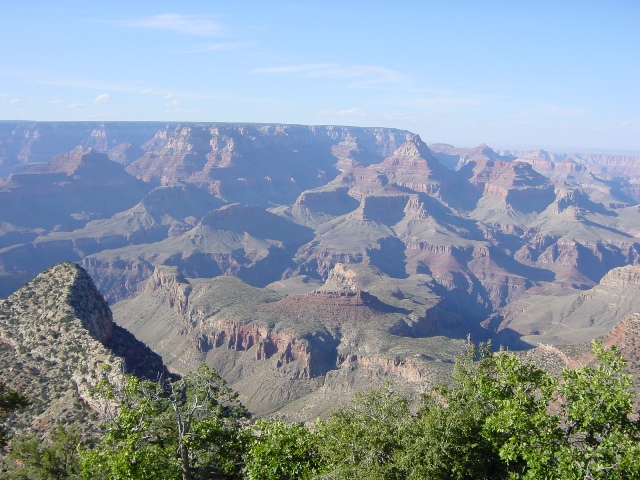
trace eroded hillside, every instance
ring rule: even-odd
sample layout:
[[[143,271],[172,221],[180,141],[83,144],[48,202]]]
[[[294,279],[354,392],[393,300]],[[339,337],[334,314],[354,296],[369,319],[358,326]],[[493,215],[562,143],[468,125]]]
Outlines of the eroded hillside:
[[[234,277],[220,276],[213,279],[188,279],[179,274],[177,267],[157,267],[142,293],[131,299],[114,304],[114,319],[161,354],[169,369],[181,373],[191,371],[203,362],[214,366],[241,395],[243,402],[255,413],[262,414],[295,409],[299,414],[311,417],[324,413],[350,398],[355,391],[365,390],[392,378],[410,390],[424,391],[445,379],[457,354],[463,349],[464,341],[444,338],[442,330],[455,321],[454,316],[436,308],[437,297],[418,299],[410,296],[411,284],[399,288],[365,265],[348,266],[339,264],[332,271],[326,284],[307,293],[285,295],[268,288],[253,287]]]
[[[127,372],[155,379],[166,371],[160,358],[128,332],[114,323],[110,309],[97,290],[87,273],[76,264],[64,263],[47,270],[5,299],[0,300],[0,380],[26,396],[31,405],[14,420],[16,428],[45,431],[58,423],[75,423],[88,425],[93,421],[98,421],[101,406],[91,391],[102,378],[109,378],[116,382]]]
[[[0,131],[1,173],[0,194],[0,294],[9,294],[51,264],[70,260],[83,264],[109,302],[115,304],[116,319],[153,347],[178,372],[204,359],[218,368],[261,409],[276,409],[332,384],[348,389],[410,366],[415,359],[448,361],[457,342],[468,334],[520,349],[540,342],[577,343],[604,334],[624,316],[637,311],[637,266],[640,262],[639,156],[494,151],[485,144],[472,149],[424,143],[418,135],[395,129],[264,124],[64,123],[4,122]],[[269,385],[275,389],[272,398],[261,398]],[[288,384],[297,381],[295,394]]]

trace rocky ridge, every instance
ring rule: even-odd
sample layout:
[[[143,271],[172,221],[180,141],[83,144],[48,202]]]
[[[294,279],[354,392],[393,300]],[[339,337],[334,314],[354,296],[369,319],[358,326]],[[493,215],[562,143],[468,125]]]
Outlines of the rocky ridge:
[[[139,124],[95,123],[60,124],[11,122],[0,125],[0,155],[3,171],[11,173],[0,190],[9,207],[0,214],[0,294],[8,294],[52,263],[68,259],[83,264],[109,302],[116,302],[117,319],[130,325],[179,369],[206,360],[218,367],[250,397],[265,405],[281,405],[285,397],[297,403],[307,394],[318,397],[324,385],[348,389],[347,366],[365,378],[373,365],[396,371],[414,355],[434,356],[415,346],[439,337],[489,339],[519,349],[542,342],[569,343],[604,333],[616,320],[634,311],[633,284],[624,289],[609,284],[622,269],[640,264],[640,198],[633,157],[496,151],[485,145],[467,149],[438,144],[426,145],[416,133],[383,128],[250,124]],[[163,301],[165,283],[150,289],[162,268],[172,269],[192,289],[183,300]],[[221,303],[217,288],[234,298],[230,287],[265,300],[252,311],[246,298],[224,307],[225,314],[210,309],[208,298]],[[304,387],[292,394],[283,382],[271,400],[257,388],[259,370],[265,379],[294,378]],[[379,320],[381,327],[369,336],[363,322],[348,320],[359,311]],[[378,312],[367,294],[396,311]],[[79,193],[88,186],[95,200],[79,202]],[[123,195],[98,196],[111,185]]]
[[[124,371],[152,378],[166,372],[160,358],[121,327],[114,324],[111,312],[85,271],[72,262],[54,266],[5,299],[0,300],[0,380],[29,397],[31,405],[15,419],[15,428],[45,431],[57,423],[76,422],[86,423],[85,428],[100,420],[97,412],[103,407],[91,394],[92,388],[106,376],[115,382],[121,381]]]
[[[442,361],[451,362],[463,341],[439,339],[440,346],[436,347],[431,337],[439,333],[439,323],[446,320],[446,315],[425,305],[412,311],[402,307],[413,302],[388,303],[349,282],[358,274],[344,265],[338,265],[330,275],[331,280],[322,288],[300,295],[283,296],[268,290],[251,287],[233,278],[218,278],[207,282],[185,279],[172,267],[157,267],[143,294],[113,306],[116,319],[144,341],[155,346],[170,368],[178,372],[189,371],[201,360],[214,365],[241,394],[244,401],[254,412],[265,413],[282,409],[290,402],[306,398],[312,404],[330,379],[344,382],[341,388],[354,393],[363,380],[348,379],[357,371],[357,378],[365,377],[377,382],[391,376],[418,389],[432,385],[442,368]],[[288,392],[286,396],[274,395],[268,398],[245,385],[253,381],[263,383],[268,377],[271,383],[270,390]],[[179,338],[166,338],[164,331],[171,328],[180,332]],[[285,387],[292,380],[306,387]],[[334,402],[326,405],[326,410],[331,408]]]

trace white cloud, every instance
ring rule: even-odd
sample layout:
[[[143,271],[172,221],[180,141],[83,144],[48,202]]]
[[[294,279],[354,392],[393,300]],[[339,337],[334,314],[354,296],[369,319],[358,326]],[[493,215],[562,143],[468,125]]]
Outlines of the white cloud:
[[[323,110],[319,112],[319,115],[323,117],[340,117],[353,119],[358,118],[364,118],[377,121],[380,120],[397,120],[416,121],[417,116],[405,113],[389,112],[369,112],[357,107],[339,110]]]
[[[166,103],[165,106],[171,109],[173,109],[181,107],[182,103],[182,101],[178,99],[172,99],[172,100]]]
[[[525,118],[530,117],[558,117],[562,118],[583,116],[587,114],[587,110],[579,107],[567,107],[544,103],[542,103],[532,108],[521,112],[516,116]]]
[[[563,117],[568,117],[581,116],[586,114],[587,110],[583,108],[577,107],[564,107],[551,104],[540,104],[537,110],[540,113],[547,115]]]
[[[92,103],[95,105],[100,105],[109,104],[111,99],[110,94],[106,93],[101,93],[103,94],[100,94],[94,99]]]
[[[184,106],[185,99],[179,98],[172,95],[166,95],[164,98],[169,101],[165,103],[166,111],[172,113],[189,114],[198,113],[200,110],[196,108],[188,108]],[[194,99],[187,99],[187,101],[191,101]]]
[[[382,118],[389,120],[399,120],[412,121],[416,121],[420,118],[418,115],[414,115],[406,113],[398,112],[388,112],[382,114]]]
[[[500,97],[480,94],[474,94],[468,95],[463,93],[459,93],[439,91],[433,91],[433,95],[426,97],[422,97],[399,101],[398,103],[406,106],[417,107],[422,107],[440,109],[444,109],[456,107],[483,107],[494,106]]]
[[[183,15],[172,13],[167,13],[140,19],[123,21],[117,23],[120,25],[135,28],[170,31],[183,34],[206,37],[219,36],[223,33],[224,29],[219,23],[205,17]]]
[[[24,100],[23,99],[13,94],[0,94],[0,101],[7,102],[10,104],[15,104],[20,103]]]
[[[386,83],[404,83],[409,81],[410,77],[399,72],[384,67],[367,65],[354,65],[332,64],[329,63],[325,64],[304,64],[259,68],[252,71],[255,73],[276,74],[294,76],[300,78],[313,78],[336,79],[353,80],[350,86],[355,87]]]
[[[67,108],[71,109],[75,109],[83,107],[83,104],[79,103],[72,103],[67,106]]]
[[[362,109],[355,107],[357,108],[346,109],[335,112],[335,114],[339,116],[356,117],[366,117],[367,115]]]
[[[636,119],[630,118],[631,119],[627,119],[620,121],[619,125],[623,127],[634,127],[640,125],[640,119]]]
[[[225,95],[208,92],[170,91],[159,88],[151,88],[141,89],[140,85],[136,85],[129,83],[111,83],[96,81],[85,79],[75,79],[55,77],[43,77],[35,79],[30,79],[29,83],[40,85],[46,85],[70,87],[98,91],[102,91],[109,90],[115,92],[122,92],[142,94],[151,94],[169,98],[173,98],[177,96],[188,98],[207,99],[219,101],[220,100],[230,100],[238,102],[255,102],[257,99],[242,95]],[[4,98],[0,94],[0,102]]]
[[[62,78],[53,76],[49,77],[44,76],[44,77],[29,79],[29,83],[40,85],[46,85],[78,88],[90,90],[101,91],[108,90],[122,92],[140,92],[140,87],[136,85],[124,83],[113,83],[80,79]]]
[[[218,43],[210,43],[203,45],[197,46],[189,49],[179,50],[184,53],[195,53],[208,52],[223,51],[236,50],[245,48],[253,46],[255,44],[252,42],[222,42]]]

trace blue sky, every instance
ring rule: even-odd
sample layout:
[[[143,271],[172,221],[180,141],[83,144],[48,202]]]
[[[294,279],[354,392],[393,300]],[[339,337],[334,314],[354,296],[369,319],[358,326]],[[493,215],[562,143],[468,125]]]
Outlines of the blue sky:
[[[135,120],[299,123],[397,127],[419,133],[427,143],[444,142],[459,146],[540,146],[640,152],[640,1],[396,1],[197,1],[0,0],[0,39],[3,45],[0,64],[0,120]]]

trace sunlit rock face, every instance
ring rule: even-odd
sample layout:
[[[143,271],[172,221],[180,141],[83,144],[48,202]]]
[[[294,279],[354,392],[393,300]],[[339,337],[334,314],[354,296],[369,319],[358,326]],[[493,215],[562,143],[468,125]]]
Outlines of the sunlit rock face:
[[[12,427],[24,432],[30,430],[45,433],[61,422],[77,422],[80,429],[90,429],[99,424],[104,405],[101,399],[93,395],[93,390],[100,381],[107,379],[115,383],[122,383],[124,373],[155,379],[167,373],[159,356],[114,322],[110,308],[99,293],[86,271],[74,263],[66,262],[47,269],[7,298],[0,300],[0,381],[24,393],[30,399],[30,405],[13,420]]]
[[[350,370],[361,381],[368,376],[406,373],[406,382],[434,371],[433,358],[446,359],[423,349],[428,339],[435,351],[471,336],[516,348],[544,341],[569,343],[602,334],[624,315],[635,312],[633,268],[640,263],[639,157],[536,151],[497,151],[486,145],[469,148],[425,143],[419,135],[398,129],[264,124],[200,123],[0,122],[0,295],[9,295],[49,266],[62,261],[79,262],[117,313],[115,317],[145,337],[164,356],[177,352],[172,365],[178,370],[204,360],[215,365],[265,411],[317,390],[319,382],[348,390]],[[271,378],[295,378],[307,385],[291,395],[283,380],[273,400],[262,396],[253,368]],[[237,309],[220,317],[217,288],[236,300]],[[228,283],[249,296],[238,299]],[[417,374],[423,359],[429,368]]]

